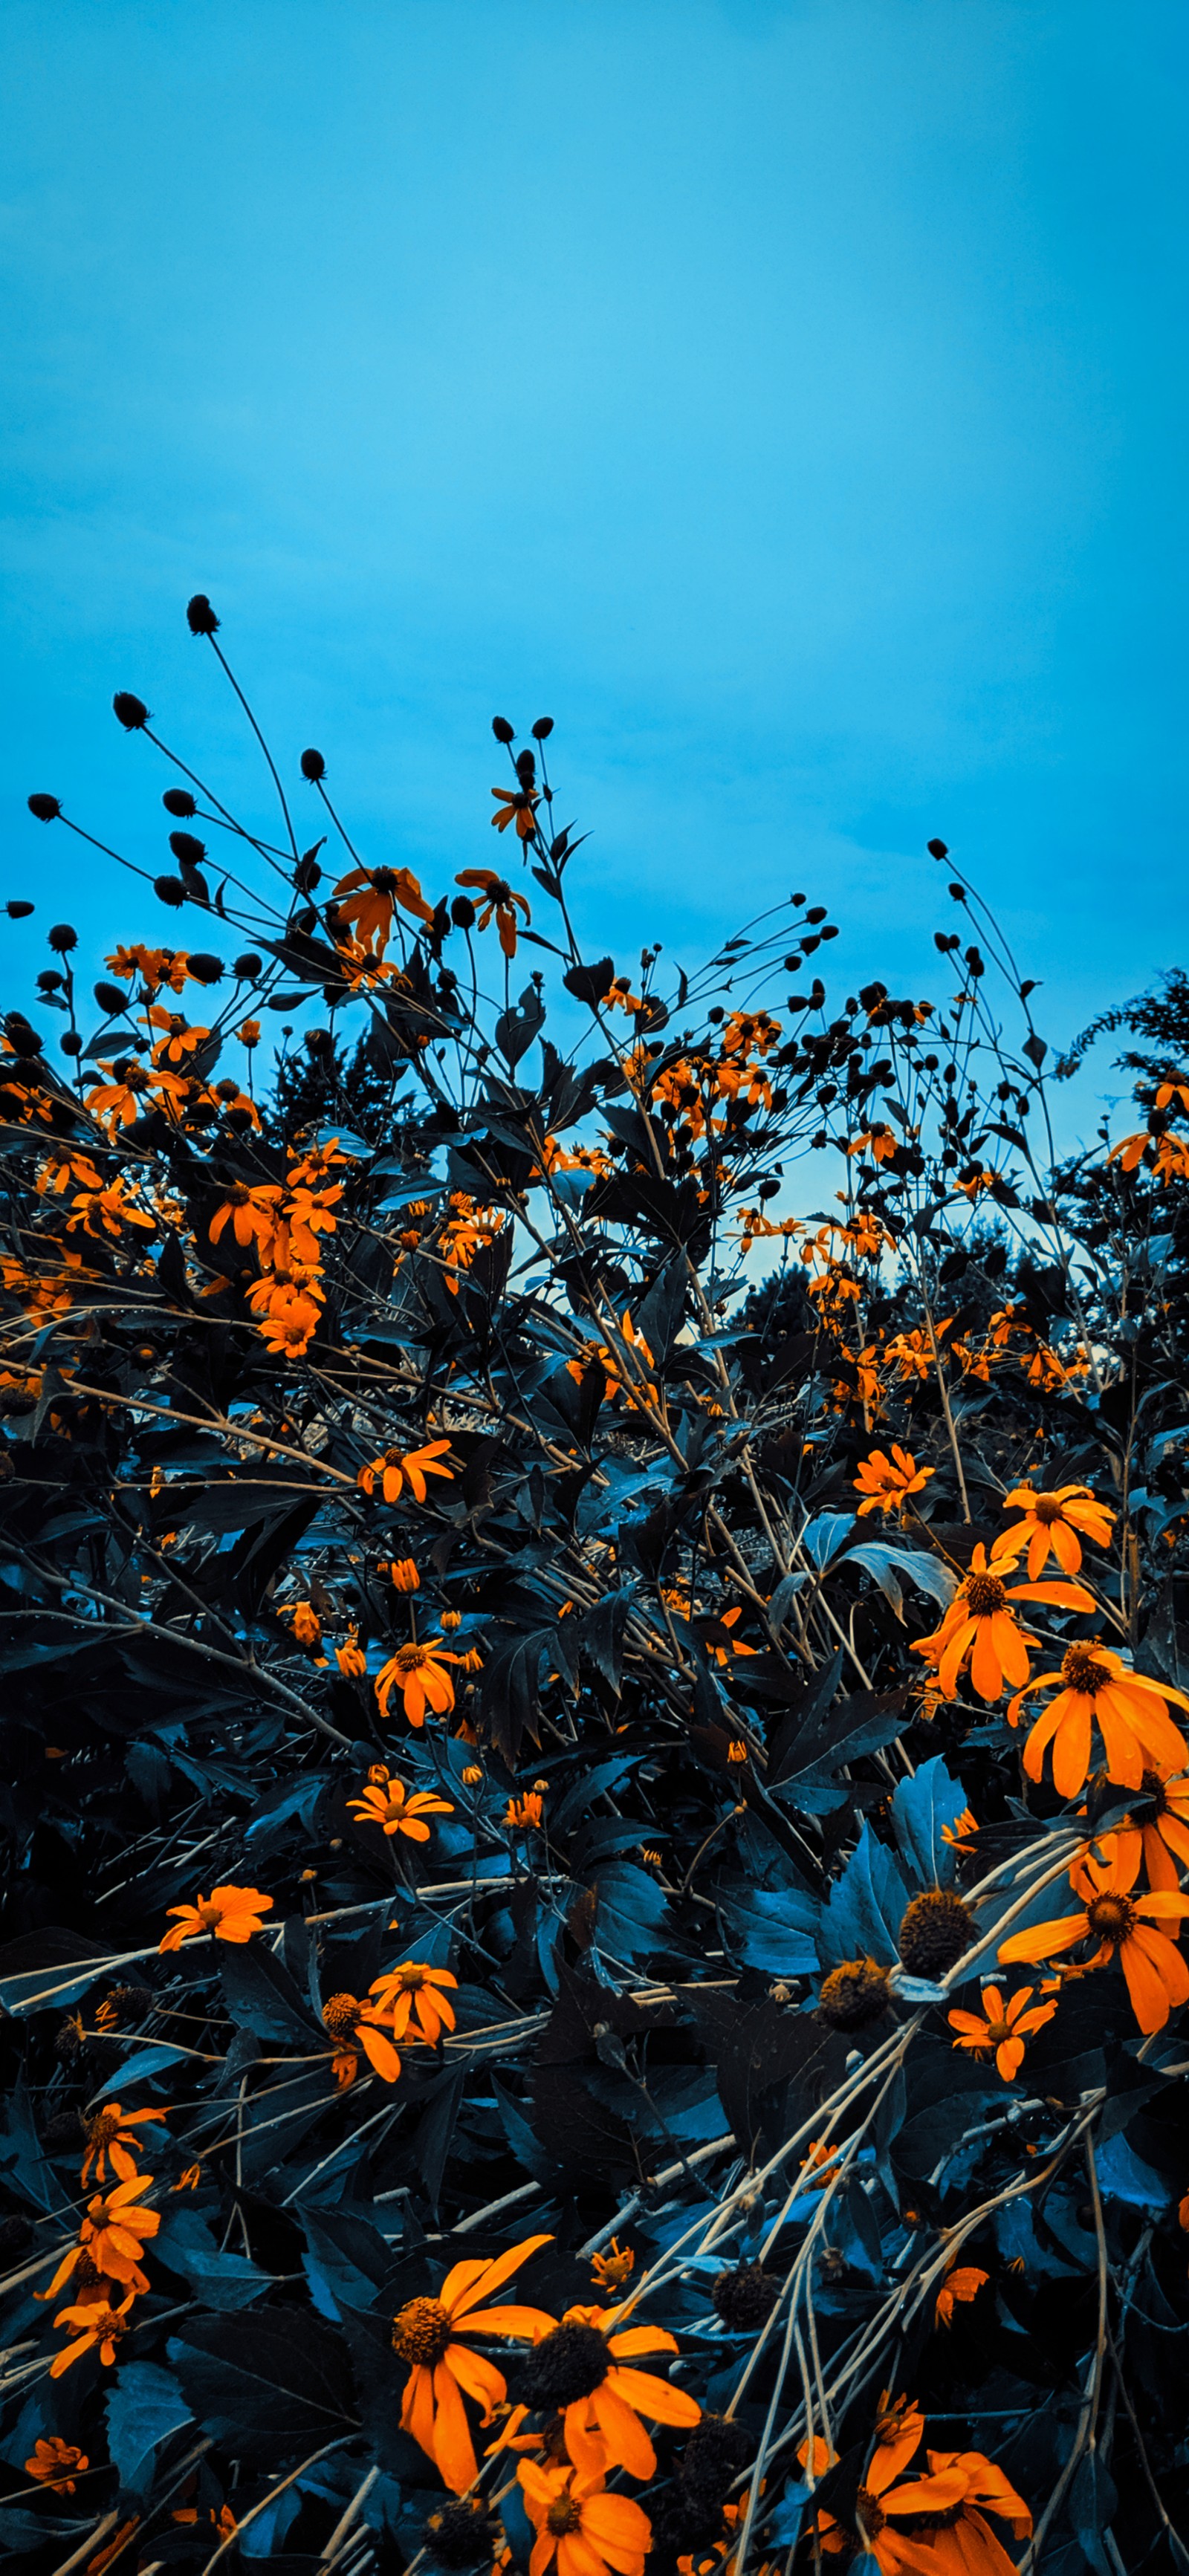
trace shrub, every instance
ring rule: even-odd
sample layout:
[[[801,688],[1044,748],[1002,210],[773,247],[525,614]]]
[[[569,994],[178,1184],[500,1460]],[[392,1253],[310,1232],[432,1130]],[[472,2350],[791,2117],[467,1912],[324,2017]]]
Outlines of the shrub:
[[[1189,1856],[1189,1645],[1183,1620],[1189,1033],[1183,976],[1120,1011],[1143,1122],[1119,1146],[1054,1167],[1041,1035],[1002,935],[938,841],[961,931],[936,934],[950,989],[938,1005],[869,986],[831,1007],[817,967],[835,926],[799,892],[688,976],[582,953],[569,900],[580,841],[556,821],[543,718],[524,745],[499,718],[498,862],[426,891],[405,864],[361,862],[312,749],[295,785],[319,819],[303,852],[280,776],[277,837],[251,832],[165,750],[143,700],[119,693],[116,719],[171,766],[165,932],[113,944],[87,1025],[71,925],[56,922],[32,1010],[4,1018],[3,1664],[7,1794],[5,2235],[10,2379],[0,2536],[14,2564],[206,2566],[238,2546],[290,2568],[517,2564],[698,2569],[866,2551],[892,2571],[996,2568],[1036,2523],[1036,2566],[1180,2564],[1185,2296],[1182,1873]],[[189,625],[226,669],[215,612],[197,598]],[[54,795],[34,795],[35,818],[81,832]],[[288,1028],[263,1085],[268,1013]]]

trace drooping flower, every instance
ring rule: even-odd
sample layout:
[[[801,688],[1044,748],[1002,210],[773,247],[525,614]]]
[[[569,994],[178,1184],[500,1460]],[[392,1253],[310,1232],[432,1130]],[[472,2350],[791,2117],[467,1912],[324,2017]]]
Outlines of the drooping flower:
[[[627,2366],[639,2355],[677,2352],[674,2336],[656,2325],[618,2325],[619,2310],[576,2305],[535,2345],[521,2372],[521,2396],[531,2409],[562,2413],[567,2454],[582,2474],[602,2475],[609,2466],[620,2466],[637,2478],[650,2478],[656,2473],[656,2453],[641,2417],[679,2427],[698,2423],[702,2411],[695,2398],[656,2375]]]
[[[526,2509],[537,2535],[529,2560],[529,2576],[546,2576],[556,2563],[557,2576],[605,2576],[609,2568],[618,2576],[644,2576],[645,2559],[652,2542],[652,2525],[640,2506],[627,2496],[605,2491],[602,2475],[564,2466],[548,2467],[524,2459],[517,2470]]]
[[[530,2343],[553,2328],[555,2320],[542,2310],[517,2304],[480,2307],[534,2251],[553,2240],[549,2234],[536,2234],[491,2261],[466,2260],[451,2267],[437,2297],[418,2297],[404,2304],[394,2319],[391,2344],[401,2359],[412,2365],[402,2398],[401,2425],[436,2464],[446,2484],[458,2495],[472,2484],[478,2473],[472,2435],[462,2400],[464,2393],[482,2405],[485,2425],[507,2397],[506,2381],[500,2371],[470,2348],[464,2337],[497,2337]]]
[[[1036,1492],[1028,1485],[1016,1486],[1005,1495],[1003,1509],[1020,1509],[1026,1517],[998,1535],[991,1548],[991,1563],[1015,1562],[1026,1547],[1028,1581],[1036,1581],[1052,1554],[1064,1572],[1075,1575],[1082,1564],[1082,1536],[1098,1547],[1108,1547],[1116,1514],[1096,1499],[1088,1487],[1074,1483],[1049,1491]]]
[[[106,2367],[114,2363],[117,2346],[131,2329],[126,2320],[137,2291],[130,2287],[118,2307],[113,2308],[106,2297],[69,2306],[54,2319],[55,2328],[72,2330],[77,2339],[56,2355],[50,2365],[50,2377],[58,2378],[89,2350],[98,2349],[101,2363]]]
[[[988,1562],[981,1542],[973,1551],[971,1567],[936,1631],[913,1643],[911,1650],[937,1666],[939,1688],[946,1699],[954,1698],[962,1668],[969,1658],[971,1683],[983,1700],[997,1700],[1007,1682],[1019,1689],[1028,1680],[1029,1662],[1027,1642],[1015,1616],[1015,1603],[1035,1600],[1078,1612],[1095,1608],[1094,1597],[1081,1586],[1063,1581],[1008,1586]]]
[[[359,941],[367,941],[377,934],[381,950],[386,944],[391,932],[397,905],[427,925],[432,925],[433,912],[424,899],[420,884],[408,869],[383,867],[372,869],[360,867],[346,874],[335,887],[333,899],[336,915],[343,925],[353,924]]]
[[[317,1611],[310,1602],[299,1601],[279,1605],[278,1616],[290,1622],[295,1642],[306,1648],[312,1648],[320,1644],[322,1635],[321,1621]]]
[[[107,2162],[117,2178],[126,2181],[134,2180],[138,2171],[133,2157],[148,2143],[135,2137],[136,2128],[148,2122],[163,2123],[166,2115],[162,2110],[148,2108],[125,2113],[117,2100],[105,2105],[86,2121],[86,2147],[81,2169],[81,2182],[86,2185],[94,2168],[95,2179],[101,2184],[106,2180]]]
[[[236,1944],[246,1943],[261,1927],[259,1917],[273,1907],[274,1898],[255,1889],[228,1884],[214,1887],[209,1899],[199,1896],[195,1903],[167,1908],[168,1914],[180,1918],[158,1944],[161,1952],[176,1950],[187,1940],[206,1934]]]
[[[877,2449],[856,2499],[856,2522],[861,2540],[885,2576],[1015,2576],[1014,2565],[985,2518],[984,2508],[1006,2522],[1014,2537],[1025,2537],[1032,2527],[1030,2511],[1000,2470],[982,2454],[926,2452],[928,2471],[895,2485],[894,2451]]]
[[[75,2493],[75,2477],[70,2472],[83,2473],[89,2466],[89,2457],[77,2447],[56,2436],[36,2439],[33,2455],[23,2463],[27,2475],[47,2485],[52,2492],[71,2494]]]
[[[357,1483],[367,1495],[374,1495],[378,1483],[384,1501],[395,1504],[407,1484],[418,1503],[426,1502],[426,1478],[432,1475],[450,1480],[454,1472],[440,1463],[450,1449],[450,1439],[440,1439],[405,1453],[392,1446],[359,1470]]]
[[[857,1517],[864,1517],[877,1510],[885,1515],[895,1509],[901,1517],[909,1496],[923,1489],[926,1482],[936,1471],[930,1467],[918,1468],[914,1457],[898,1444],[892,1444],[891,1453],[876,1449],[861,1464],[853,1482],[856,1490],[866,1497],[857,1506]]]
[[[1091,1969],[1119,1960],[1139,2027],[1148,2035],[1164,2027],[1173,2008],[1189,2000],[1189,1968],[1175,1940],[1158,1926],[1175,1924],[1189,1914],[1189,1897],[1162,1889],[1137,1898],[1132,1892],[1140,1860],[1138,1839],[1122,1851],[1111,1848],[1113,1837],[1102,1837],[1103,1860],[1088,1855],[1076,1866],[1076,1884],[1085,1901],[1080,1911],[1012,1933],[998,1950],[1003,1964],[1049,1959],[1090,1939],[1099,1945],[1085,1966]]]
[[[450,1972],[407,1960],[395,1969],[386,1972],[373,1982],[368,1992],[377,1999],[372,2009],[387,2022],[398,2039],[411,2029],[434,2046],[443,2031],[454,2029],[456,2016],[444,1990],[457,1988],[457,1980]]]
[[[543,1829],[544,1816],[542,1795],[529,1790],[519,1798],[509,1799],[503,1820],[505,1828],[511,1830],[538,1831]]]
[[[388,1839],[399,1835],[420,1842],[429,1841],[431,1828],[422,1820],[430,1814],[453,1814],[453,1805],[430,1791],[410,1792],[382,1766],[375,1766],[384,1776],[372,1779],[357,1799],[348,1801],[348,1810],[362,1822],[379,1825]]]
[[[386,1572],[394,1588],[403,1595],[411,1594],[420,1588],[420,1573],[414,1560],[408,1559],[392,1560],[380,1565],[377,1570],[382,1574]]]
[[[1023,1750],[1023,1769],[1034,1781],[1042,1779],[1046,1749],[1053,1744],[1053,1785],[1063,1797],[1073,1796],[1084,1784],[1091,1765],[1092,1726],[1096,1726],[1103,1744],[1108,1778],[1130,1788],[1140,1789],[1146,1768],[1177,1772],[1189,1763],[1189,1746],[1168,1717],[1168,1701],[1189,1710],[1189,1696],[1130,1669],[1118,1654],[1095,1639],[1066,1649],[1059,1672],[1038,1675],[1013,1697],[1007,1712],[1011,1724],[1017,1724],[1024,1697],[1058,1682],[1064,1685],[1033,1725]]]
[[[1139,1839],[1144,1869],[1150,1888],[1175,1890],[1180,1884],[1181,1871],[1189,1865],[1189,1774],[1174,1775],[1154,1767],[1144,1769],[1140,1785],[1142,1801],[1116,1830],[1114,1839],[1120,1854],[1127,1852],[1132,1835]]]
[[[938,2324],[949,2326],[952,2322],[955,2305],[972,2302],[990,2277],[983,2269],[972,2267],[954,2267],[946,2276],[936,2298],[935,2319]]]
[[[401,2074],[401,2061],[374,2009],[348,1992],[341,1992],[330,1997],[322,2008],[322,2020],[338,2046],[333,2069],[337,2083],[344,2086],[353,2081],[358,2065],[358,2051],[362,2049],[374,2071],[387,2083],[395,2083]]]
[[[415,1729],[423,1726],[427,1707],[440,1717],[454,1708],[454,1685],[445,1665],[463,1663],[467,1659],[444,1647],[440,1637],[401,1646],[382,1666],[376,1678],[376,1697],[381,1714],[386,1720],[393,1691],[400,1687],[406,1717]]]
[[[983,2059],[994,2053],[997,2071],[1004,2082],[1014,2081],[1025,2055],[1025,2040],[1046,2024],[1057,2010],[1055,2001],[1032,2006],[1033,1986],[1022,1987],[1012,1994],[1005,2005],[999,1987],[984,1987],[981,1999],[984,2009],[982,2016],[956,2008],[947,2015],[951,2026],[959,2035],[952,2045]]]
[[[244,1250],[256,1244],[265,1260],[275,1237],[282,1192],[279,1186],[268,1184],[252,1185],[240,1181],[230,1187],[226,1197],[209,1222],[208,1233],[211,1243],[218,1243],[230,1222],[234,1241]]]
[[[367,1658],[364,1649],[360,1646],[356,1629],[352,1626],[346,1640],[334,1649],[335,1661],[341,1674],[349,1680],[364,1680],[367,1676]]]
[[[631,2248],[620,2248],[617,2237],[612,2236],[607,2253],[595,2252],[591,2258],[591,2266],[596,2288],[617,2290],[625,2284],[635,2267],[635,2254]]]
[[[479,931],[486,929],[494,913],[502,951],[509,959],[516,955],[517,937],[515,906],[522,910],[526,923],[531,917],[531,908],[525,897],[515,892],[496,872],[485,869],[467,869],[458,874],[455,881],[461,886],[473,886],[482,889],[477,924]],[[496,816],[491,819],[499,826],[509,818]]]
[[[532,838],[536,828],[535,817],[539,797],[523,788],[512,790],[493,788],[491,794],[503,808],[490,818],[493,826],[501,832],[514,821],[518,837],[525,842]]]

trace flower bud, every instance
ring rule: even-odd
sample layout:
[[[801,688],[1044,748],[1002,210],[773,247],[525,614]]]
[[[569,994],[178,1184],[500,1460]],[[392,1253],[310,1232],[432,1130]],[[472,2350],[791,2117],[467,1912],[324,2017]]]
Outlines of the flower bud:
[[[31,916],[35,908],[31,903],[15,899],[5,902],[5,912],[10,919],[21,919]]]
[[[301,752],[300,767],[303,777],[310,783],[320,783],[326,774],[326,766],[324,758],[320,751],[312,747]]]
[[[60,816],[62,810],[58,799],[52,795],[41,793],[36,793],[29,796],[27,800],[28,808],[35,818],[46,823]]]
[[[932,838],[927,844],[928,852],[939,861],[948,856],[948,846],[940,838]]]
[[[81,1054],[84,1042],[82,1036],[76,1031],[66,1031],[60,1041],[61,1052],[68,1057],[75,1057]]]
[[[162,800],[165,809],[172,815],[179,818],[186,818],[194,815],[197,811],[195,799],[187,790],[174,788],[164,792]]]
[[[112,699],[113,710],[122,727],[129,731],[141,729],[148,723],[149,711],[143,701],[133,693],[119,690]]]
[[[233,972],[238,981],[247,982],[254,981],[262,971],[262,959],[255,952],[247,951],[235,959],[233,967]]]
[[[180,908],[186,901],[186,889],[181,880],[175,876],[168,874],[157,877],[154,881],[154,891],[160,901],[174,908]]]
[[[169,847],[180,863],[199,867],[206,856],[206,845],[194,836],[182,831],[174,831],[169,834]]]
[[[545,741],[551,734],[554,728],[554,720],[549,717],[541,717],[531,727],[533,738],[539,742]]]
[[[472,901],[463,894],[453,899],[450,909],[452,921],[456,927],[465,931],[472,929],[476,919],[476,910]]]
[[[101,978],[93,987],[94,999],[101,1009],[110,1016],[123,1011],[126,1004],[127,997],[122,987]]]
[[[52,926],[47,934],[48,944],[58,953],[65,954],[78,945],[78,935],[73,926],[67,923],[59,923]]]
[[[194,594],[188,604],[186,614],[191,633],[196,636],[202,635],[213,636],[218,629],[219,621],[212,608],[207,594]]]
[[[492,720],[492,731],[497,741],[508,746],[515,739],[514,730],[503,717],[497,717]]]
[[[212,954],[205,952],[191,953],[187,961],[190,976],[204,985],[213,985],[221,981],[225,970],[223,962]]]

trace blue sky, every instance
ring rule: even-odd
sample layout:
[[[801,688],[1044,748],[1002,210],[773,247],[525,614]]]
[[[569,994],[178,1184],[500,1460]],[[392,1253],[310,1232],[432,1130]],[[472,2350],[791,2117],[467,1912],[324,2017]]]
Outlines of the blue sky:
[[[949,917],[923,844],[940,833],[1005,915],[1054,1041],[1185,953],[1185,146],[1189,21],[1174,0],[624,0],[7,0],[2,107],[4,740],[0,748],[1,894],[32,895],[39,915],[6,938],[5,997],[23,998],[49,912],[72,911],[85,937],[165,935],[172,919],[126,882],[115,896],[23,810],[29,788],[47,788],[140,863],[164,865],[163,775],[109,715],[113,687],[139,689],[168,734],[256,817],[266,810],[249,746],[182,614],[190,591],[207,589],[284,766],[315,740],[370,855],[408,860],[436,893],[458,867],[492,863],[490,715],[555,716],[559,810],[587,824],[585,921],[625,959],[651,935],[686,961],[794,884],[831,906],[842,990],[875,971],[906,990],[938,989],[930,932]]]

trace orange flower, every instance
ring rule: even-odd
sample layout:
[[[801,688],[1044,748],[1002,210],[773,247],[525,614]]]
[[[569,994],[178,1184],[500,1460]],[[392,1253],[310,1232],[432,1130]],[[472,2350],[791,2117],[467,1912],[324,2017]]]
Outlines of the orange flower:
[[[951,2325],[955,2304],[972,2302],[990,2277],[985,2271],[976,2267],[959,2267],[950,2271],[937,2295],[934,2320],[939,2324]]]
[[[454,1814],[453,1804],[428,1791],[409,1793],[400,1781],[385,1772],[382,1780],[373,1780],[357,1799],[348,1801],[348,1809],[359,1821],[379,1825],[388,1839],[400,1835],[421,1842],[429,1841],[431,1828],[421,1820],[429,1814]]]
[[[274,1185],[251,1185],[239,1181],[229,1188],[227,1196],[210,1221],[208,1233],[211,1242],[217,1244],[230,1221],[235,1242],[244,1249],[256,1244],[266,1260],[276,1232],[277,1213],[282,1195],[280,1188]]]
[[[725,1642],[715,1642],[712,1636],[707,1646],[708,1656],[721,1667],[727,1666],[730,1655],[749,1656],[757,1654],[761,1651],[728,1633]],[[717,1624],[719,1628],[729,1632],[737,1625],[743,1614],[742,1605],[736,1604],[721,1615]]]
[[[92,2116],[86,2123],[86,2149],[81,2170],[81,2183],[87,2184],[93,2166],[96,2180],[102,2184],[106,2178],[106,2159],[117,2177],[126,2181],[134,2180],[137,2170],[133,2155],[146,2143],[135,2138],[134,2129],[147,2122],[164,2123],[165,2115],[162,2110],[144,2109],[123,2113],[119,2101],[114,2101]]]
[[[272,1297],[265,1319],[257,1327],[269,1352],[296,1358],[304,1355],[322,1320],[319,1306],[309,1294],[289,1292]]]
[[[500,802],[504,809],[491,818],[492,825],[501,832],[514,820],[518,837],[525,843],[532,838],[535,830],[535,813],[539,798],[525,789],[510,790],[492,789],[492,796]]]
[[[407,1596],[420,1588],[420,1575],[414,1559],[390,1561],[377,1567],[379,1573],[387,1572],[395,1590]]]
[[[1108,1547],[1116,1514],[1096,1500],[1089,1488],[1070,1483],[1052,1491],[1035,1492],[1027,1485],[1014,1488],[1004,1496],[1004,1509],[1020,1508],[1026,1516],[996,1538],[991,1549],[992,1563],[1015,1561],[1027,1546],[1027,1571],[1030,1582],[1036,1580],[1052,1554],[1065,1573],[1076,1574],[1082,1563],[1081,1533],[1096,1546]]]
[[[453,2030],[456,2021],[453,2008],[442,1989],[455,1989],[458,1981],[450,1972],[408,1960],[373,1982],[368,1993],[379,1998],[372,2009],[389,2024],[395,2037],[401,2038],[412,2028],[434,2046],[443,2030]]]
[[[474,886],[482,889],[477,925],[480,932],[487,927],[494,913],[503,952],[509,959],[515,955],[517,944],[517,925],[514,907],[519,907],[527,923],[532,917],[529,903],[492,870],[468,869],[456,875],[456,883],[462,886]],[[491,818],[501,829],[508,816]]]
[[[1031,2529],[1031,2513],[999,2469],[981,2454],[930,2452],[926,2454],[929,2471],[898,2486],[880,2483],[887,2471],[878,2451],[868,2472],[868,2483],[859,2490],[856,2513],[860,2537],[885,2576],[959,2576],[1015,2576],[1014,2565],[987,2522],[982,2506],[1006,2522],[1015,2537],[1024,2537]],[[900,2533],[893,2525],[902,2518],[908,2518],[909,2529]]]
[[[50,2377],[58,2378],[88,2351],[98,2348],[102,2365],[111,2366],[114,2362],[117,2345],[129,2331],[127,2315],[137,2292],[130,2287],[118,2308],[113,2308],[105,2296],[90,2303],[81,2302],[66,2308],[54,2320],[55,2328],[74,2328],[78,2339],[56,2355],[50,2366]]]
[[[89,2457],[75,2446],[64,2442],[59,2436],[36,2440],[33,2455],[24,2462],[25,2471],[30,2477],[48,2484],[52,2492],[71,2494],[75,2493],[75,2479],[71,2471],[84,2472],[89,2466]]]
[[[887,1452],[878,1449],[860,1464],[853,1486],[867,1498],[858,1505],[858,1517],[865,1517],[877,1509],[884,1515],[894,1509],[902,1516],[908,1496],[922,1489],[935,1470],[928,1467],[918,1469],[914,1457],[897,1444],[893,1444],[890,1458]]]
[[[528,1791],[520,1798],[509,1799],[503,1820],[505,1828],[534,1831],[543,1829],[543,1801],[540,1794]]]
[[[279,1605],[278,1616],[291,1622],[294,1639],[301,1647],[312,1648],[320,1643],[322,1634],[321,1620],[310,1602],[299,1602]]]
[[[449,1439],[442,1439],[404,1453],[392,1446],[359,1471],[357,1482],[365,1493],[373,1496],[378,1481],[384,1501],[395,1504],[407,1482],[417,1502],[424,1503],[426,1499],[426,1477],[432,1475],[451,1480],[454,1471],[440,1464],[441,1458],[448,1453],[451,1445]]]
[[[982,2017],[964,2010],[951,2010],[947,2016],[951,2026],[960,2034],[952,2045],[984,2058],[994,2051],[997,2071],[1004,2082],[1014,2081],[1025,2054],[1025,2040],[1053,2017],[1057,2007],[1054,2001],[1028,2009],[1034,1989],[1030,1986],[1016,1990],[1005,2007],[999,1988],[988,1985],[980,1998],[985,2010]]]
[[[49,2300],[80,2265],[87,2266],[109,2286],[112,2278],[140,2293],[148,2289],[148,2282],[139,2265],[144,2240],[155,2237],[161,2223],[158,2211],[135,2207],[136,2200],[152,2186],[153,2176],[144,2175],[116,2184],[106,2195],[93,2197],[80,2227],[78,2241],[63,2255],[46,2292],[37,2294]]]
[[[341,2048],[334,2059],[334,2073],[338,2082],[344,2086],[352,2081],[358,2065],[358,2049],[362,2048],[375,2072],[387,2083],[396,2083],[402,2067],[397,2052],[378,2024],[374,2009],[351,1994],[344,1991],[329,1998],[322,2010],[323,2023],[337,2042],[350,2041],[357,2045]]]
[[[1093,1969],[1119,1958],[1139,2027],[1148,2035],[1164,2027],[1174,2006],[1189,2000],[1189,1969],[1175,1941],[1156,1925],[1175,1922],[1189,1914],[1189,1897],[1163,1889],[1138,1898],[1131,1894],[1140,1858],[1138,1837],[1122,1852],[1110,1849],[1114,1837],[1103,1837],[1104,1861],[1088,1857],[1077,1865],[1076,1879],[1086,1902],[1080,1912],[1027,1928],[1010,1936],[999,1948],[1002,1963],[1048,1959],[1088,1939],[1099,1945],[1085,1966]]]
[[[996,1700],[1007,1682],[1019,1687],[1027,1682],[1029,1666],[1027,1643],[1013,1613],[1016,1601],[1035,1600],[1072,1610],[1093,1610],[1093,1597],[1080,1586],[1062,1582],[1006,1586],[999,1574],[987,1565],[985,1549],[979,1543],[973,1551],[971,1568],[935,1633],[914,1642],[911,1649],[938,1666],[938,1687],[946,1700],[955,1697],[960,1672],[969,1657],[972,1686],[985,1701]]]
[[[1006,1714],[1016,1725],[1025,1694],[1060,1681],[1064,1686],[1033,1725],[1023,1750],[1023,1767],[1030,1779],[1041,1780],[1046,1749],[1053,1744],[1053,1785],[1063,1797],[1071,1797],[1084,1785],[1091,1763],[1091,1725],[1096,1725],[1103,1744],[1108,1777],[1130,1788],[1140,1789],[1146,1768],[1178,1771],[1189,1762],[1189,1747],[1168,1716],[1167,1701],[1189,1710],[1189,1697],[1130,1669],[1116,1652],[1093,1640],[1067,1648],[1059,1672],[1038,1675],[1013,1697]]]
[[[545,2467],[525,2459],[517,2469],[526,2509],[537,2535],[529,2560],[529,2576],[546,2576],[556,2561],[557,2576],[604,2576],[607,2569],[617,2570],[617,2576],[644,2576],[645,2557],[652,2545],[652,2527],[642,2508],[626,2496],[606,2492],[599,2472],[582,2474],[567,2466]]]
[[[392,1692],[399,1683],[403,1696],[405,1713],[413,1728],[423,1727],[427,1705],[438,1717],[447,1714],[454,1706],[454,1684],[444,1665],[465,1662],[465,1658],[443,1648],[440,1637],[421,1643],[412,1642],[400,1648],[382,1667],[376,1678],[376,1692],[380,1713],[387,1719]]]
[[[215,1938],[238,1944],[246,1943],[261,1927],[258,1917],[273,1908],[273,1898],[254,1889],[228,1884],[214,1887],[209,1900],[199,1896],[194,1904],[171,1907],[167,1913],[180,1919],[158,1945],[162,1952],[176,1950],[186,1940],[211,1932]]]
[[[432,925],[434,914],[425,901],[418,881],[407,868],[394,869],[383,867],[372,870],[362,867],[350,872],[335,886],[333,900],[339,921],[345,925],[353,923],[359,941],[366,941],[378,933],[381,951],[391,934],[395,909],[398,905],[427,925]]]
[[[648,2479],[656,2474],[656,2454],[640,2417],[678,2426],[691,2426],[700,2420],[701,2409],[695,2398],[652,2373],[623,2366],[639,2355],[678,2351],[674,2336],[657,2326],[633,2325],[617,2329],[618,2309],[574,2305],[533,2350],[522,2372],[522,2394],[531,2409],[562,2412],[567,2454],[582,2474],[601,2476],[609,2466],[620,2466],[635,2478]]]
[[[367,1661],[365,1652],[358,1642],[357,1631],[352,1627],[346,1641],[334,1649],[335,1660],[341,1674],[347,1679],[364,1680],[367,1675]]]
[[[1116,1831],[1114,1839],[1120,1854],[1129,1850],[1132,1835],[1139,1839],[1147,1882],[1152,1889],[1176,1890],[1180,1883],[1180,1867],[1189,1866],[1189,1775],[1173,1776],[1157,1768],[1145,1768],[1140,1784],[1143,1802]]]
[[[472,2484],[478,2473],[472,2436],[462,2401],[463,2392],[481,2403],[484,2423],[491,2423],[493,2409],[506,2401],[507,2389],[502,2374],[460,2339],[465,2336],[504,2337],[529,2343],[551,2330],[555,2321],[542,2310],[514,2304],[480,2309],[477,2302],[492,2295],[530,2255],[553,2238],[538,2233],[490,2261],[468,2259],[451,2267],[437,2297],[420,2297],[405,2303],[394,2319],[391,2344],[400,2357],[412,2365],[402,2398],[401,2425],[435,2462],[446,2484],[458,2495]]]
[[[635,2267],[635,2254],[630,2248],[620,2249],[617,2238],[612,2237],[607,2255],[596,2252],[590,2259],[596,2288],[604,2289],[618,2289],[625,2284]]]

